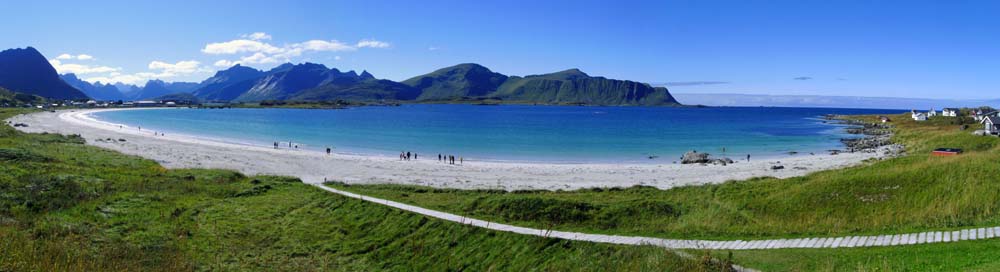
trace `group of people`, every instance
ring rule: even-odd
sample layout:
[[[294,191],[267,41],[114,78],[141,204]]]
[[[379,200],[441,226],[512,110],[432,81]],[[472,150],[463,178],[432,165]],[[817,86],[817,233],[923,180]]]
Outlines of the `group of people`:
[[[298,144],[293,144],[290,140],[288,143],[288,148],[291,148],[298,149]],[[278,149],[279,147],[279,142],[275,141],[274,143],[273,141],[273,147],[274,149]],[[328,152],[329,154],[329,149]]]
[[[456,156],[452,155],[446,155],[438,154],[438,161],[447,163],[451,165],[454,165],[456,160]],[[459,164],[464,164],[464,158],[462,157],[458,157]]]
[[[438,161],[452,165],[456,164],[456,160],[458,164],[464,164],[464,157],[457,157],[453,155],[446,155],[438,154]],[[418,154],[414,152],[404,151],[399,154],[399,159],[402,161],[416,160],[418,158]]]

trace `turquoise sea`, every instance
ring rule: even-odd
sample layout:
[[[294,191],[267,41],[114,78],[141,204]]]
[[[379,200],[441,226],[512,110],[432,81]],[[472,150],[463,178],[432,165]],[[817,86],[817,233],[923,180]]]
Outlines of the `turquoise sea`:
[[[300,149],[321,150],[331,146],[338,153],[396,156],[402,151],[415,152],[428,159],[439,154],[451,154],[469,159],[562,162],[633,162],[670,163],[690,149],[739,159],[751,154],[756,157],[782,156],[791,151],[805,153],[844,148],[838,139],[853,136],[846,134],[842,126],[829,123],[821,118],[827,114],[876,114],[905,112],[898,110],[749,107],[692,108],[649,107],[621,107],[426,105],[419,104],[394,107],[362,107],[334,110],[280,109],[187,109],[110,111],[91,114],[97,119],[172,134],[180,134],[237,143],[270,147],[276,140],[286,149],[289,141],[298,144]]]

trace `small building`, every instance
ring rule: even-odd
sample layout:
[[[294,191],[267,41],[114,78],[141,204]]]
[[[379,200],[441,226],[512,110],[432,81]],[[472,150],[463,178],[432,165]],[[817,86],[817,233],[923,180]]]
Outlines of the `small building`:
[[[929,116],[925,113],[921,113],[917,112],[915,110],[911,112],[911,117],[912,115],[913,120],[918,121],[926,121],[928,117]]]
[[[937,116],[939,114],[932,108],[931,107],[930,111],[927,112],[926,115],[928,118],[931,117]]]
[[[153,107],[161,105],[159,101],[144,100],[142,101],[138,101],[134,102],[134,105],[137,107]]]
[[[944,108],[942,111],[942,116],[951,117],[957,117],[959,114],[959,109],[953,108]]]
[[[998,117],[994,115],[995,116],[987,116],[982,119],[981,123],[984,127],[984,131],[988,134],[998,134],[998,130],[1000,130],[1000,117]]]

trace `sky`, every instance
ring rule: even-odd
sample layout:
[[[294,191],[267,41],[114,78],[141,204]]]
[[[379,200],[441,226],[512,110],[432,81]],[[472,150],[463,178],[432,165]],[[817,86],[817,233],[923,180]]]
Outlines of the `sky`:
[[[4,2],[5,23],[0,25],[0,48],[36,47],[61,73],[74,72],[87,81],[117,81],[142,85],[148,79],[198,82],[236,63],[265,70],[286,62],[312,62],[343,70],[366,70],[379,78],[402,80],[455,64],[473,62],[507,75],[530,75],[577,68],[591,75],[664,85],[676,93],[732,93],[790,95],[832,95],[966,99],[1000,98],[1000,29],[1000,1],[811,1],[807,0],[661,1],[290,1],[37,1]]]

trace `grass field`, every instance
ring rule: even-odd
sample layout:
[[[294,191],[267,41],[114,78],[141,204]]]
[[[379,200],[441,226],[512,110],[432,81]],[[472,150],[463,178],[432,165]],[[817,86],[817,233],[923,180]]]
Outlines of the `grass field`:
[[[417,186],[385,185],[333,185],[338,188],[353,192],[465,215],[476,218],[533,227],[590,232],[682,238],[749,239],[780,237],[831,236],[920,231],[1000,225],[1000,154],[997,137],[972,136],[970,131],[963,131],[949,119],[936,118],[928,122],[917,123],[904,116],[896,116],[895,141],[907,146],[908,156],[869,162],[856,167],[819,172],[803,177],[784,179],[764,178],[713,185],[689,186],[663,190],[643,187],[621,188],[600,188],[571,191],[517,191],[437,189]],[[967,153],[953,157],[930,157],[930,151],[939,147],[963,148]]]
[[[677,271],[716,271],[725,269],[717,262],[685,259],[663,249],[651,247],[632,247],[567,241],[489,231],[433,219],[328,193],[294,179],[264,176],[247,177],[231,171],[213,170],[168,170],[151,161],[85,145],[80,137],[48,134],[23,134],[5,125],[0,127],[0,271],[190,271],[194,270],[307,271],[461,271],[606,271],[610,270]],[[24,110],[0,109],[0,120]]]

